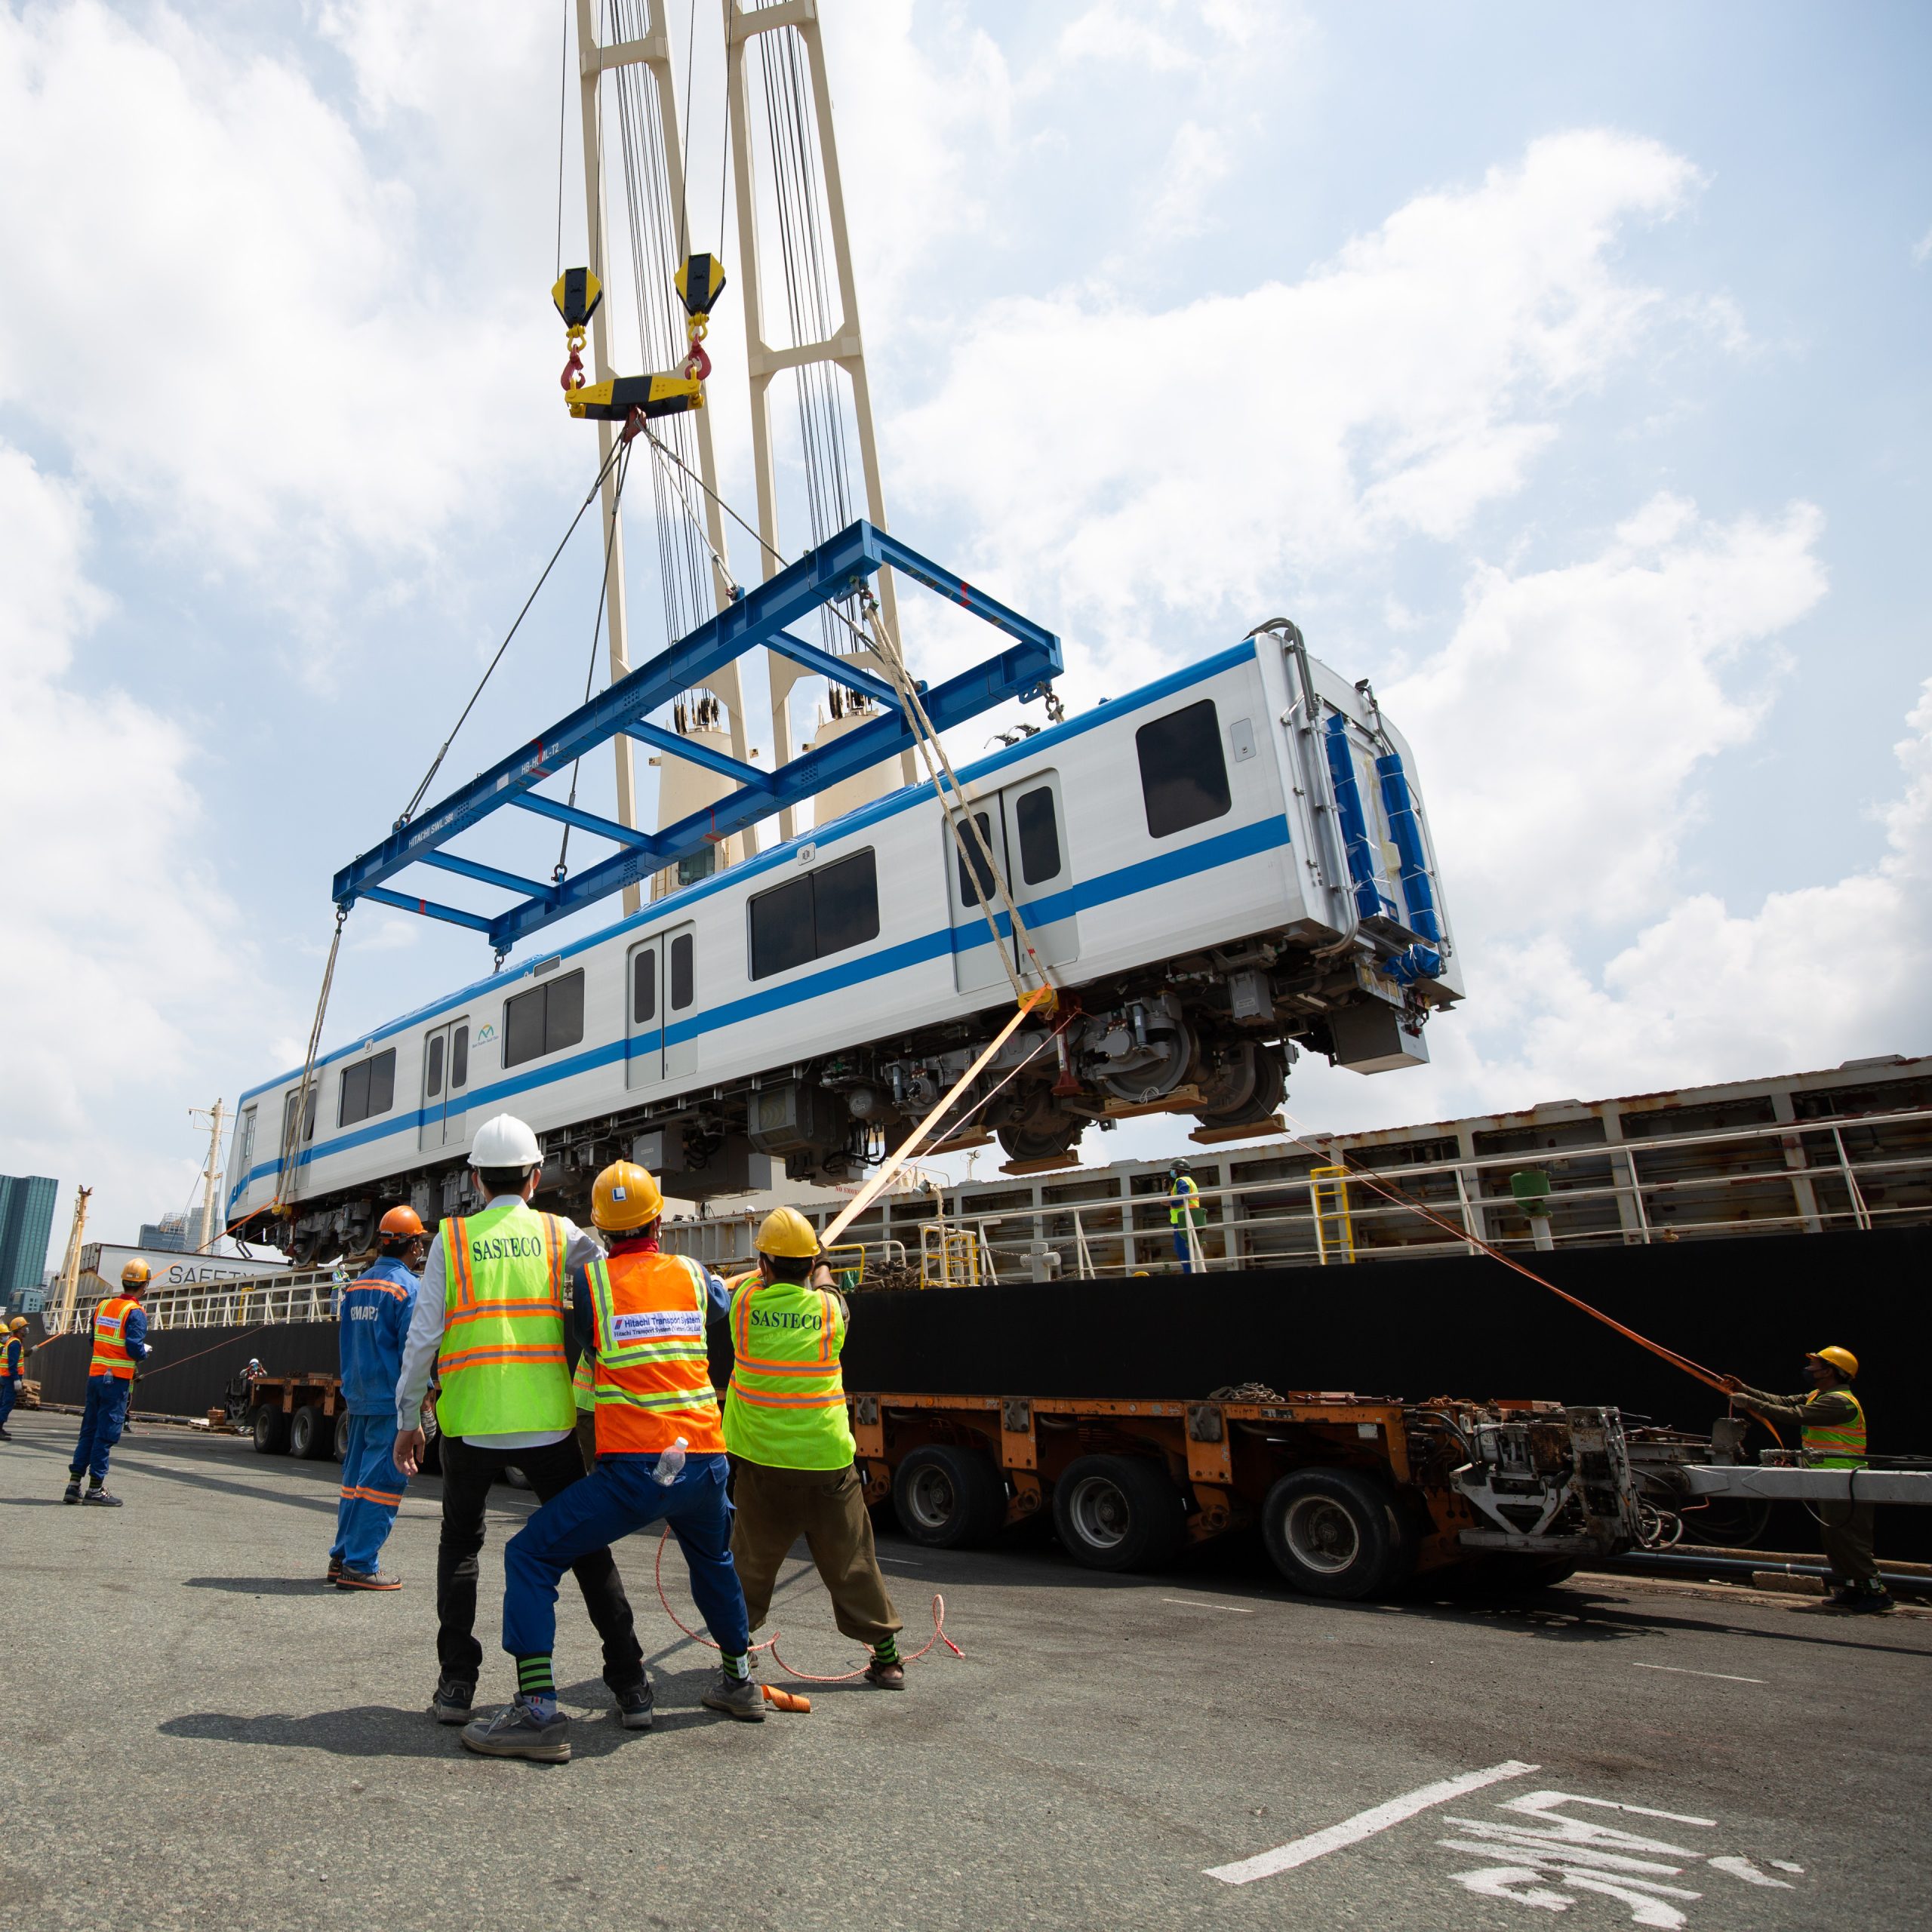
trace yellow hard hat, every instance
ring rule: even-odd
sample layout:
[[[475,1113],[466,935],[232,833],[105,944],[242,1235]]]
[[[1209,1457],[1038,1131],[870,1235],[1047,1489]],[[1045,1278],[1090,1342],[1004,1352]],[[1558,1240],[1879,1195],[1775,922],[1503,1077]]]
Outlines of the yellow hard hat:
[[[26,1330],[29,1325],[24,1316],[17,1315],[11,1319],[9,1325],[11,1331],[17,1332]]]
[[[1831,1365],[1847,1380],[1854,1380],[1858,1374],[1859,1366],[1857,1357],[1850,1351],[1841,1346],[1832,1346],[1817,1352],[1807,1358],[1823,1361]]]
[[[661,1192],[654,1177],[644,1168],[632,1162],[619,1161],[599,1173],[592,1187],[592,1217],[595,1226],[610,1232],[626,1232],[644,1227],[661,1217],[663,1204]]]
[[[755,1244],[758,1252],[780,1258],[812,1259],[820,1253],[820,1237],[811,1223],[794,1208],[780,1207],[771,1211],[760,1226]]]
[[[130,1260],[124,1267],[121,1276],[121,1284],[125,1287],[147,1285],[150,1282],[152,1270],[144,1260],[136,1259]]]

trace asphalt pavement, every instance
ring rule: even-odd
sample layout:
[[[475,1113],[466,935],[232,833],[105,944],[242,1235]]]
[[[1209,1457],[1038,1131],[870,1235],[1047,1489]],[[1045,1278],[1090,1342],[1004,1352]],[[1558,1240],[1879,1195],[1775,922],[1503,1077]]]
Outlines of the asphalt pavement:
[[[256,1456],[247,1442],[146,1426],[115,1455],[118,1512],[60,1506],[74,1417],[17,1413],[0,1464],[0,1606],[8,1706],[0,1766],[5,1924],[39,1928],[958,1928],[1372,1926],[1392,1932],[1675,1925],[1744,1932],[1829,1923],[1901,1929],[1932,1923],[1932,1613],[1851,1620],[1801,1601],[1583,1578],[1512,1607],[1329,1604],[1291,1595],[1239,1548],[1199,1552],[1168,1574],[1115,1580],[1081,1571],[1042,1537],[989,1552],[943,1555],[882,1536],[881,1552],[914,1649],[930,1635],[935,1592],[963,1658],[935,1646],[897,1696],[860,1684],[809,1685],[814,1710],[749,1727],[699,1707],[709,1656],[677,1632],[654,1588],[654,1537],[618,1549],[658,1691],[658,1727],[628,1734],[611,1721],[593,1633],[567,1580],[556,1660],[575,1757],[563,1767],[478,1759],[430,1719],[437,1484],[414,1485],[386,1556],[407,1587],[386,1596],[335,1592],[321,1583],[340,1482],[336,1466]],[[793,1668],[830,1674],[859,1665],[808,1565],[791,1565],[774,1609],[780,1651]],[[484,1558],[482,1709],[510,1695],[511,1667],[495,1647],[502,1547],[531,1499],[500,1489]],[[678,1617],[697,1625],[673,1544],[663,1571]]]

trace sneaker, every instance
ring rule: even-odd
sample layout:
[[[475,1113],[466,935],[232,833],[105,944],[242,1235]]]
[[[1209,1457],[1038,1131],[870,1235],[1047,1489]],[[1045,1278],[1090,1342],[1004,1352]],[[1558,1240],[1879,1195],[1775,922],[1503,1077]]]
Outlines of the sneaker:
[[[1890,1611],[1894,1607],[1894,1600],[1889,1592],[1881,1588],[1872,1590],[1862,1590],[1854,1592],[1843,1607],[1855,1612],[1880,1614]]]
[[[866,1681],[878,1688],[894,1690],[903,1690],[905,1683],[903,1667],[901,1662],[882,1663],[875,1660],[868,1666],[864,1674]]]
[[[64,1491],[62,1500],[65,1504],[78,1504],[81,1500],[81,1485],[78,1478],[69,1481]]]
[[[472,1705],[475,1688],[473,1682],[441,1676],[438,1680],[429,1712],[438,1722],[448,1724],[469,1723],[473,1716]]]
[[[325,1583],[333,1585],[338,1582],[343,1571],[343,1560],[338,1556],[331,1555],[328,1561]]]
[[[619,1721],[623,1729],[647,1731],[653,1726],[655,1695],[648,1678],[614,1693]]]
[[[546,1721],[539,1718],[532,1706],[520,1694],[512,1704],[488,1720],[477,1720],[467,1724],[460,1735],[465,1747],[483,1755],[524,1758],[541,1762],[567,1763],[571,1756],[568,1734],[568,1720],[561,1712]]]
[[[401,1580],[391,1573],[386,1573],[379,1569],[364,1572],[344,1564],[335,1580],[337,1587],[346,1590],[392,1591],[402,1588]]]
[[[745,1721],[762,1722],[766,1715],[764,1700],[760,1687],[752,1677],[734,1678],[721,1669],[715,1681],[703,1695],[700,1701],[705,1706]]]
[[[113,1495],[102,1487],[95,1487],[89,1489],[81,1500],[84,1506],[89,1506],[115,1507],[123,1506],[122,1499]]]

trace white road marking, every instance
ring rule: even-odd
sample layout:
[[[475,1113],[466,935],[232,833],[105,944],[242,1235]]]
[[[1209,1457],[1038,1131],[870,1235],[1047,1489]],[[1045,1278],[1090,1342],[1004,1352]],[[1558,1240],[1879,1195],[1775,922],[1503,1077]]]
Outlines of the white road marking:
[[[1777,1869],[1795,1874],[1803,1875],[1805,1869],[1800,1865],[1792,1862],[1780,1860],[1773,1860],[1767,1861]]]
[[[920,1562],[895,1556],[880,1555],[878,1560],[882,1563],[889,1563],[906,1567],[922,1568],[927,1566]]]
[[[1768,1681],[1755,1678],[1632,1661],[1632,1667],[1676,1674],[1684,1674],[1723,1681],[1762,1684]]]
[[[1221,1604],[1204,1599],[1164,1597],[1158,1600],[1166,1603],[1179,1604],[1191,1607],[1201,1607],[1230,1611],[1234,1614],[1256,1614],[1254,1608]]]
[[[1786,1880],[1771,1878],[1756,1868],[1749,1859],[1738,1855],[1711,1858],[1708,1863],[1713,1867],[1760,1887],[1796,1890]]]
[[[1433,1783],[1361,1813],[1345,1821],[1239,1862],[1207,1869],[1204,1874],[1231,1884],[1244,1884],[1300,1866],[1322,1856],[1361,1841],[1430,1808],[1484,1787],[1537,1771],[1541,1767],[1512,1760],[1493,1767]]]

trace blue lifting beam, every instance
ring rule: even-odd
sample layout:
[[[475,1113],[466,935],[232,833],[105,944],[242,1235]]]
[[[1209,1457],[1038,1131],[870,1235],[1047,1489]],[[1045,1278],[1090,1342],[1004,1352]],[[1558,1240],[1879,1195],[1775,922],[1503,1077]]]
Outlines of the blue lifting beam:
[[[1009,699],[1035,697],[1063,668],[1059,638],[862,520],[815,548],[494,766],[393,831],[334,875],[333,898],[343,911],[362,897],[487,932],[500,954],[522,939],[831,786],[913,747],[917,737],[891,685],[863,666],[802,641],[786,629],[827,603],[851,595],[887,565],[988,623],[1013,641],[1003,651],[934,687],[919,684],[920,699],[935,731],[949,729]],[[648,721],[648,714],[748,651],[764,647],[878,701],[881,715],[770,772],[740,763]],[[538,792],[538,786],[619,733],[724,774],[739,788],[714,804],[654,834],[636,831]],[[620,849],[580,873],[548,885],[441,849],[496,811],[512,805],[606,838]],[[460,909],[389,887],[394,875],[419,862],[525,896],[494,916]]]

